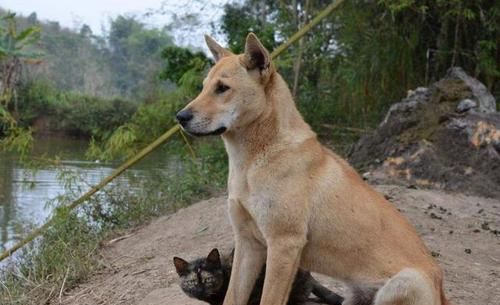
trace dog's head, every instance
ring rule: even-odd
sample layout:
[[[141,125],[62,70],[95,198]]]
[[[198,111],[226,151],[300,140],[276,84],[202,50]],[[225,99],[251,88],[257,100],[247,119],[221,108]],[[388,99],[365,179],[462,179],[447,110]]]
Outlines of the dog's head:
[[[203,88],[200,94],[183,109],[177,113],[177,120],[188,133],[199,136],[210,135],[217,135],[243,127],[251,122],[261,115],[265,108],[265,88],[274,70],[269,53],[254,34],[250,33],[247,37],[244,54],[236,55],[225,49],[210,37],[205,35],[206,42],[215,59],[216,63],[209,72],[203,83]]]

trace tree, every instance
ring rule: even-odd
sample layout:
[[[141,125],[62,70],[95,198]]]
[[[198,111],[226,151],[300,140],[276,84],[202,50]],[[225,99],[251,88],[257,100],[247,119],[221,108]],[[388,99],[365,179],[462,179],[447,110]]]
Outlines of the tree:
[[[157,77],[161,51],[165,47],[173,44],[172,39],[166,32],[165,29],[149,29],[134,16],[119,16],[112,21],[108,38],[110,49],[110,57],[112,68],[114,72],[114,84],[118,89],[121,95],[137,97],[140,93],[144,93],[147,89],[148,85],[154,82]]]
[[[315,128],[319,128],[325,123],[366,127],[375,125],[393,102],[400,99],[410,89],[427,84],[442,77],[451,66],[461,66],[470,74],[474,75],[498,95],[500,90],[500,2],[490,0],[468,1],[464,0],[438,1],[387,0],[371,1],[354,0],[344,2],[336,11],[275,61],[283,75],[292,88],[299,107],[306,118]],[[272,48],[294,33],[331,1],[296,0],[292,1],[267,1],[248,0],[226,5],[221,27],[228,40],[232,51],[241,52],[245,35],[251,30],[262,36],[267,48]]]
[[[171,46],[166,48],[161,52],[161,56],[164,61],[164,67],[160,74],[160,79],[165,80],[169,80],[178,85],[181,85],[182,79],[189,71],[194,70],[194,72],[201,73],[208,65],[209,61],[203,52],[193,52],[188,49],[176,46]]]
[[[14,98],[15,108],[15,115],[17,115],[17,102],[15,94],[15,87],[20,77],[22,63],[29,63],[31,64],[39,62],[40,54],[32,50],[32,46],[39,38],[40,29],[35,26],[29,27],[18,33],[16,21],[15,17],[15,13],[9,13],[0,19],[0,55],[1,77],[0,95],[3,107],[7,108],[10,101]]]
[[[17,29],[17,25],[14,13],[8,13],[0,18],[0,102],[0,132],[8,136],[0,142],[1,145],[24,152],[31,143],[31,133],[17,126],[18,112],[18,104],[16,90],[16,86],[20,78],[22,64],[31,64],[40,62],[41,53],[34,51],[34,44],[38,41],[40,29],[35,26],[31,26],[19,32]],[[14,102],[13,110],[11,106],[12,101]]]
[[[330,106],[331,101],[327,101],[329,90],[325,90],[325,82],[331,80],[331,71],[330,66],[335,52],[332,48],[332,42],[335,31],[333,16],[328,18],[303,37],[299,43],[292,46],[275,61],[281,73],[291,86],[299,106],[307,119],[315,125],[323,120],[317,120],[318,116],[330,116],[323,106]],[[226,4],[221,27],[222,33],[226,35],[231,49],[236,52],[242,52],[244,47],[244,37],[251,31],[255,32],[270,51],[291,36],[332,1],[314,1],[306,0],[284,1],[265,1],[249,0],[242,3]]]

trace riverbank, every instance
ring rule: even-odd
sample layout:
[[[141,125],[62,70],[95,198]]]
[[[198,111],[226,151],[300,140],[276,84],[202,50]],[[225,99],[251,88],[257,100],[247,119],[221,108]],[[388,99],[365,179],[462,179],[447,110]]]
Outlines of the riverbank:
[[[102,163],[87,165],[80,169],[81,164],[65,167],[66,159],[57,159],[54,165],[54,181],[62,185],[64,192],[49,201],[55,221],[52,227],[39,238],[16,253],[13,258],[3,261],[0,270],[0,304],[11,305],[45,304],[58,296],[60,292],[84,281],[100,267],[100,249],[106,239],[112,238],[123,231],[140,226],[156,217],[174,212],[178,209],[198,200],[219,193],[225,183],[227,167],[220,143],[216,141],[201,141],[195,144],[196,150],[203,153],[194,160],[182,143],[177,141],[155,152],[161,161],[155,161],[154,155],[140,162],[149,162],[145,172],[133,169],[124,174],[74,211],[68,211],[65,207],[94,185],[96,180],[89,180],[85,172],[89,167],[94,170],[105,167],[111,171],[112,165]],[[6,170],[11,173],[16,170],[13,165]],[[46,205],[45,201],[38,204]]]
[[[232,246],[232,233],[225,210],[225,197],[219,197],[197,203],[170,215],[159,217],[141,228],[125,232],[120,236],[107,240],[99,252],[100,266],[92,276],[72,290],[65,291],[50,304],[83,305],[164,305],[188,305],[203,304],[185,296],[176,283],[177,277],[171,261],[174,255],[190,259],[204,255],[215,246],[226,251]],[[445,271],[445,287],[447,294],[456,305],[474,304],[495,305],[500,297],[500,265],[498,259],[500,255],[500,242],[498,231],[493,230],[500,228],[500,200],[457,194],[452,194],[436,190],[421,190],[392,185],[377,185],[377,189],[388,197],[415,226]],[[338,283],[326,277],[320,276],[321,282],[344,295],[345,292]]]
[[[0,251],[4,251],[29,233],[33,226],[39,226],[43,223],[57,205],[55,201],[59,197],[69,197],[73,194],[77,195],[80,191],[98,183],[121,164],[117,161],[89,160],[86,156],[89,144],[88,140],[75,137],[48,135],[42,136],[38,135],[34,138],[32,150],[26,160],[19,160],[16,154],[6,152],[0,153]],[[129,189],[138,191],[142,180],[157,180],[158,171],[178,170],[174,165],[182,158],[178,155],[172,155],[164,148],[154,152],[112,183],[113,186],[120,188],[125,186]]]

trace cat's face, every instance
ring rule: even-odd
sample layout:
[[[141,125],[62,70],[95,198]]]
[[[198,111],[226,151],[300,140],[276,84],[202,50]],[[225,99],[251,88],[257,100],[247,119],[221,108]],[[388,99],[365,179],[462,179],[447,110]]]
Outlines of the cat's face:
[[[225,275],[222,267],[219,253],[217,249],[213,249],[206,258],[201,258],[190,262],[178,257],[174,257],[173,262],[180,279],[180,285],[182,290],[188,295],[201,300],[208,301],[215,297],[219,297],[221,293],[225,294],[224,288],[225,280]]]

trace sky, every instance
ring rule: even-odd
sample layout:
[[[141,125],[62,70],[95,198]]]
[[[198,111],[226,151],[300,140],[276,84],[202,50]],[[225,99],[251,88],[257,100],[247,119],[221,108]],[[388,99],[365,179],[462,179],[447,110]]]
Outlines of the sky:
[[[94,33],[103,34],[102,29],[107,26],[109,18],[113,18],[120,14],[133,14],[143,17],[143,21],[152,26],[163,26],[171,23],[173,14],[182,15],[194,12],[199,15],[200,23],[189,29],[180,28],[173,33],[177,44],[188,46],[203,47],[203,34],[213,32],[209,22],[218,20],[222,14],[222,4],[229,2],[235,2],[230,0],[0,0],[0,7],[22,14],[26,16],[33,12],[37,13],[38,19],[45,20],[57,21],[63,26],[78,30],[82,24],[88,24]]]

